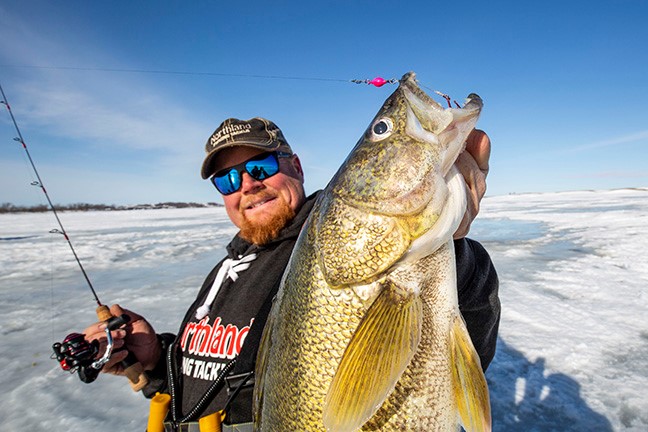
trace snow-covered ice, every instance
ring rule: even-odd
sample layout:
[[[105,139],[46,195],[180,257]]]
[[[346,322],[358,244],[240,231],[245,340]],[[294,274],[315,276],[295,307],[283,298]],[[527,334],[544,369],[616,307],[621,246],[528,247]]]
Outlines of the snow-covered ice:
[[[491,254],[499,273],[502,317],[497,355],[487,373],[490,388],[494,431],[648,431],[648,295],[646,291],[648,276],[648,189],[510,195],[486,198],[469,236],[482,242]],[[131,390],[122,378],[101,375],[96,382],[89,385],[62,371],[50,357],[52,343],[94,322],[94,301],[63,237],[47,231],[57,225],[52,214],[0,214],[0,371],[0,417],[5,431],[145,431],[149,402]],[[158,331],[174,331],[207,272],[224,255],[224,247],[235,232],[222,208],[70,213],[59,214],[102,302],[119,303],[148,317]]]
[[[648,403],[646,399],[648,380],[648,294],[646,290],[648,278],[648,189],[499,196],[485,199],[479,221],[470,235],[482,242],[491,254],[500,275],[502,314],[498,352],[487,375],[490,383],[495,430],[536,431],[571,431],[648,430]]]

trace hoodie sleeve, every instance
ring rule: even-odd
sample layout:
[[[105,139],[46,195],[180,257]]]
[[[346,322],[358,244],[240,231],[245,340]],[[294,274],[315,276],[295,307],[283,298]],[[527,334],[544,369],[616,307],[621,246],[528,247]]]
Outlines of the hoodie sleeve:
[[[169,347],[176,337],[174,334],[168,333],[158,334],[157,336],[162,348],[162,352],[158,361],[154,369],[146,372],[149,381],[147,385],[143,387],[142,392],[146,398],[153,398],[158,392],[163,393],[169,392],[168,391],[167,360],[167,352]]]
[[[457,278],[459,307],[465,321],[474,346],[480,357],[482,367],[485,371],[494,357],[499,325],[501,308],[498,294],[499,282],[497,274],[489,255],[480,243],[470,239],[465,238],[455,241],[455,246],[457,266]]]

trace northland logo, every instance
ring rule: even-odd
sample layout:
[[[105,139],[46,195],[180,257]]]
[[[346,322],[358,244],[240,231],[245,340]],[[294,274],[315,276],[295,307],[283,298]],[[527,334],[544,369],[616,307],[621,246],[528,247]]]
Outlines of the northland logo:
[[[250,320],[250,324],[240,329],[233,325],[229,324],[226,326],[221,325],[221,318],[217,317],[213,325],[209,325],[209,317],[206,317],[198,322],[190,322],[186,326],[181,339],[181,345],[183,352],[203,357],[208,357],[222,359],[231,359],[240,353],[241,348],[254,320]]]
[[[221,362],[213,361],[206,361],[185,357],[183,357],[182,371],[185,376],[210,381],[215,381],[226,364]]]
[[[251,129],[251,125],[247,123],[243,124],[230,124],[225,126],[212,135],[210,139],[210,144],[214,147],[221,142],[232,138],[240,134],[249,133]]]

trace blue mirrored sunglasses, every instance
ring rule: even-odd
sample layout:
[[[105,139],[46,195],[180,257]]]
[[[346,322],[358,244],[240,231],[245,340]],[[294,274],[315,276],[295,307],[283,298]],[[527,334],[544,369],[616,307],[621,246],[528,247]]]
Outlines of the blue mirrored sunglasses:
[[[260,181],[273,176],[279,172],[279,158],[291,157],[291,154],[277,151],[264,153],[253,157],[239,164],[222,170],[214,174],[210,179],[219,192],[224,195],[229,195],[241,189],[242,185],[242,176],[243,172],[247,173],[254,179]]]

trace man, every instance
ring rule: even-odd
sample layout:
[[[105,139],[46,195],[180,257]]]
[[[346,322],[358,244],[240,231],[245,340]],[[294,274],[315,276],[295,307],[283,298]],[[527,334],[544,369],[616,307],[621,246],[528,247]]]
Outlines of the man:
[[[217,128],[205,145],[207,154],[201,170],[202,179],[210,178],[222,196],[228,216],[240,230],[227,247],[227,257],[211,271],[181,324],[177,338],[170,334],[157,335],[145,318],[114,305],[110,310],[116,315],[127,313],[132,320],[126,329],[115,331],[115,348],[126,347],[139,359],[151,380],[143,391],[149,398],[159,391],[172,393],[171,421],[182,423],[225,409],[227,424],[239,425],[239,429],[252,421],[253,370],[262,331],[274,296],[301,228],[313,206],[317,193],[307,197],[303,189],[304,173],[299,159],[275,124],[261,117],[248,120],[227,119]],[[479,203],[484,194],[491,144],[485,133],[475,130],[469,137],[466,150],[456,162],[469,187],[469,206],[465,217],[455,236],[460,307],[485,370],[493,357],[499,320],[498,280],[488,254],[478,243],[464,238],[479,208]],[[119,362],[125,358],[127,352],[115,352],[103,372],[123,374]],[[103,325],[98,323],[85,330],[86,339],[102,339]]]

